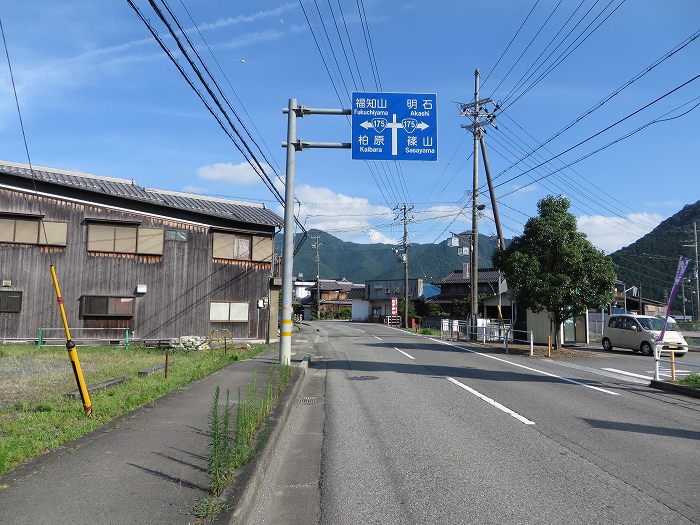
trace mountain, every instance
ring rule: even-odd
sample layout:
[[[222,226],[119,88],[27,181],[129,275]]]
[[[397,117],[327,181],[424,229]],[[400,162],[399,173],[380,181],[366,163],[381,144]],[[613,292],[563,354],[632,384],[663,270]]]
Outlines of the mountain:
[[[378,279],[396,279],[403,278],[403,267],[393,250],[394,246],[389,244],[363,244],[343,241],[325,232],[318,230],[309,230],[308,237],[320,235],[320,278],[344,278],[356,283],[363,283],[367,280]],[[447,240],[437,244],[411,244],[409,248],[409,278],[422,278],[427,282],[442,278],[454,269],[460,269],[469,258],[457,256],[457,248],[447,248]],[[316,279],[316,251],[312,246],[312,241],[308,238],[295,257],[294,266],[294,276],[303,273],[305,279]],[[495,238],[479,235],[479,267],[491,267],[491,255],[498,242]],[[276,237],[276,251],[279,255],[282,251],[282,235]],[[297,234],[295,241],[300,238]]]
[[[679,259],[682,254],[694,260],[694,249],[681,245],[694,243],[693,230],[693,222],[697,222],[700,229],[700,200],[695,203],[687,205],[677,213],[665,220],[649,233],[630,245],[610,254],[617,267],[618,279],[628,287],[641,285],[643,297],[664,301],[672,288]],[[686,286],[686,297],[690,306],[690,295],[692,287]],[[686,273],[686,277],[693,275],[693,262]],[[682,303],[677,299],[675,304],[680,308]]]

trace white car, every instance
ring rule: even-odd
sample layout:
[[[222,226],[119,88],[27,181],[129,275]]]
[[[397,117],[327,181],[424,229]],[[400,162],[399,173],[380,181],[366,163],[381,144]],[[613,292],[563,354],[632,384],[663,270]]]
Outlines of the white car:
[[[604,350],[610,351],[614,348],[626,348],[650,356],[654,354],[654,347],[663,327],[663,319],[649,316],[625,314],[611,315],[604,329],[602,344]],[[688,352],[688,344],[677,328],[675,321],[669,317],[661,349],[662,353],[668,355],[673,352],[675,357],[681,357]]]

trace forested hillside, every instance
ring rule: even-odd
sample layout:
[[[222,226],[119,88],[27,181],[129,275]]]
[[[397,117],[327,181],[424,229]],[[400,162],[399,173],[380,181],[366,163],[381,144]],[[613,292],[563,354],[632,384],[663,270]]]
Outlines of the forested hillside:
[[[693,240],[693,221],[697,222],[700,228],[700,200],[692,204],[686,205],[683,209],[660,224],[651,232],[632,244],[610,254],[617,267],[618,278],[628,286],[641,284],[644,297],[663,301],[672,288],[678,263],[679,257],[683,255],[694,258],[694,249],[681,246]],[[694,261],[689,268],[686,276],[692,276]],[[686,286],[686,297],[690,296],[691,287]]]
[[[403,278],[403,267],[392,250],[393,246],[388,244],[362,244],[351,242],[345,242],[329,234],[319,230],[309,230],[309,236],[316,235],[321,236],[320,257],[320,278],[345,278],[352,282],[363,283],[365,280]],[[468,258],[457,256],[457,248],[448,248],[446,241],[436,244],[411,244],[409,248],[409,277],[414,278],[421,278],[428,282],[445,276],[452,270],[461,268],[463,263],[468,262]],[[311,240],[307,238],[302,248],[295,257],[294,274],[303,273],[305,279],[315,279],[316,274],[315,253]],[[498,242],[495,238],[479,235],[479,263],[481,267],[491,267],[491,255]],[[277,253],[281,253],[282,235],[276,239]]]

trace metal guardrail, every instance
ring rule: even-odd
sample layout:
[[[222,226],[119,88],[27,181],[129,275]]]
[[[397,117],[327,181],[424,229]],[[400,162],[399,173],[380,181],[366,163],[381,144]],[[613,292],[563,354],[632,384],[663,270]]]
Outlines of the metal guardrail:
[[[672,350],[667,350],[669,353],[669,359],[661,359],[661,353],[664,343],[663,341],[656,344],[654,350],[655,367],[654,372],[654,381],[660,381],[660,363],[666,363],[670,364],[671,374],[671,379],[675,381],[676,380],[675,359],[675,352]],[[700,369],[700,365],[684,362],[682,366],[696,368]],[[690,345],[692,346],[688,346],[688,352],[691,348],[696,349],[700,349],[700,347]]]
[[[112,341],[124,341],[123,346],[128,349],[130,337],[128,328],[72,328],[73,341],[93,343]],[[64,328],[48,328],[39,328],[37,343],[37,347],[41,348],[45,346],[65,346]],[[51,336],[51,332],[57,332],[61,335],[55,337]],[[61,342],[61,344],[48,344],[52,342]]]

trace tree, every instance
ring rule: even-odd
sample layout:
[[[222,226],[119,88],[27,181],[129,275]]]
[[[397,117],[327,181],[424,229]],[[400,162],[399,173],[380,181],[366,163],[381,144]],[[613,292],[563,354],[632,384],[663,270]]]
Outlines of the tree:
[[[547,310],[550,321],[550,331],[554,336],[556,347],[560,345],[560,326],[568,318],[584,314],[588,308],[597,308],[612,301],[616,273],[613,261],[594,247],[586,238],[585,234],[578,232],[575,217],[568,212],[571,203],[564,197],[547,196],[538,202],[539,215],[528,220],[521,236],[515,237],[505,250],[496,249],[493,256],[494,265],[505,274],[509,287],[514,290],[515,299],[523,306],[537,313]]]

